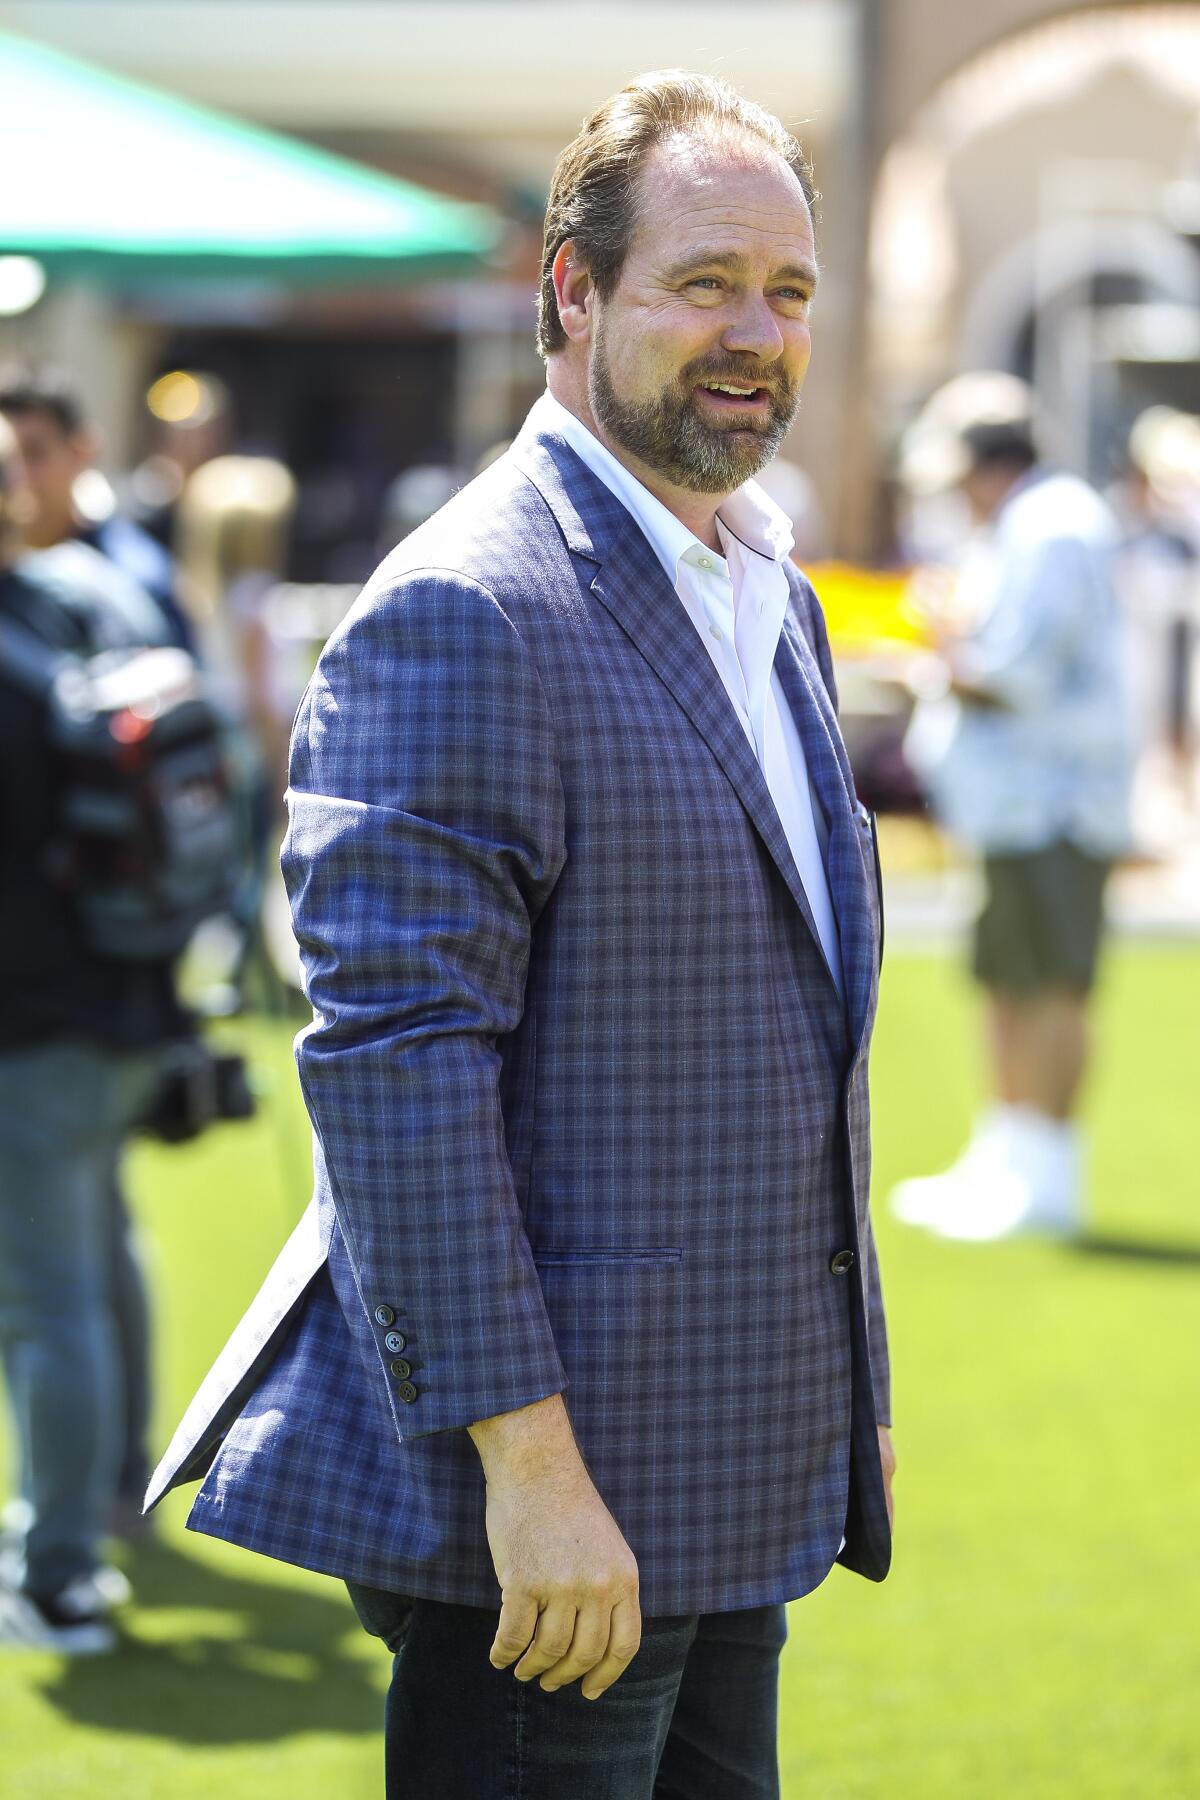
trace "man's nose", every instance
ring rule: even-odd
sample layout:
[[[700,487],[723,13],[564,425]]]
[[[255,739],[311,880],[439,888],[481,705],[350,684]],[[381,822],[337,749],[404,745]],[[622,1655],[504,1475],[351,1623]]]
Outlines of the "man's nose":
[[[784,347],[784,339],[777,319],[765,296],[747,297],[738,306],[735,316],[727,325],[722,335],[722,347],[728,351],[754,355],[763,361],[773,361],[781,355]]]

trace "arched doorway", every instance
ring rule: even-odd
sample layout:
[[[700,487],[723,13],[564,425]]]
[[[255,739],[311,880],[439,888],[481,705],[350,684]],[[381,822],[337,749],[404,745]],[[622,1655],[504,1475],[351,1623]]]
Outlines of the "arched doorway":
[[[922,397],[941,380],[963,368],[998,365],[1032,377],[1058,430],[1057,454],[1101,478],[1136,411],[1156,398],[1200,407],[1200,259],[1171,223],[1171,188],[1194,172],[1200,147],[1200,5],[1128,5],[1075,10],[1032,26],[974,55],[936,85],[881,157],[872,201],[864,328],[872,411],[864,432],[866,482],[846,521],[863,548],[882,548],[870,500],[895,433]]]

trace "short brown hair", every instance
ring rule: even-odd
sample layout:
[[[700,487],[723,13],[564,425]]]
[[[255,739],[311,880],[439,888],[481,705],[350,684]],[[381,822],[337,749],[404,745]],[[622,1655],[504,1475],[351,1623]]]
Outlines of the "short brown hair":
[[[561,153],[554,171],[545,217],[537,339],[539,353],[546,358],[568,343],[559,316],[552,272],[554,260],[564,241],[573,240],[599,294],[611,294],[620,276],[636,223],[636,180],[651,150],[669,138],[723,133],[760,139],[794,171],[811,209],[816,199],[811,167],[800,144],[774,115],[740,95],[728,82],[706,75],[670,70],[640,75],[614,95],[586,120],[577,136]]]

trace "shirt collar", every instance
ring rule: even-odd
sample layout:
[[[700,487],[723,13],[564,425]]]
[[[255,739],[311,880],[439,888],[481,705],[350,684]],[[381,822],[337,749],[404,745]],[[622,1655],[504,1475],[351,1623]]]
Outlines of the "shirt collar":
[[[645,534],[673,585],[677,583],[680,562],[713,555],[590,431],[587,427],[547,391],[536,401],[531,417],[533,425],[559,434],[591,470],[630,511]],[[781,563],[793,549],[794,537],[789,519],[756,482],[748,481],[723,502],[718,514],[722,546],[728,554],[731,540],[770,563]]]

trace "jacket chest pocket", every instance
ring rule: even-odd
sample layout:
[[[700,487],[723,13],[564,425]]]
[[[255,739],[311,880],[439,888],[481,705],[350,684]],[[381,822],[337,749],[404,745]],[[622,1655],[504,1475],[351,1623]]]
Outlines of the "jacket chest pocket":
[[[662,1264],[677,1264],[682,1260],[682,1247],[615,1246],[611,1247],[595,1247],[533,1248],[533,1260],[536,1267],[636,1266]]]

